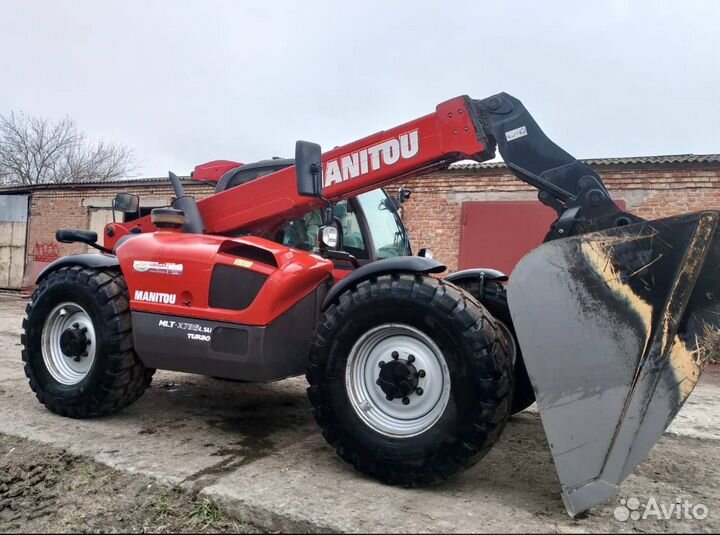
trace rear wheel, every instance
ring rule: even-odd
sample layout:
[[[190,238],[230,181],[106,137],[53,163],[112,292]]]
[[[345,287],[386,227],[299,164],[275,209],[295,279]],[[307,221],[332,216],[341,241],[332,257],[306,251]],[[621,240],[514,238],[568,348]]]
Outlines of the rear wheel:
[[[514,374],[514,389],[511,414],[516,414],[527,408],[535,402],[535,394],[526,369],[509,310],[505,288],[499,281],[485,280],[482,285],[478,279],[474,278],[453,282],[459,287],[468,292],[484,306],[497,321],[498,325],[507,338],[513,360]]]
[[[509,415],[512,370],[506,342],[485,310],[451,285],[427,276],[404,274],[364,281],[339,296],[336,302],[330,305],[320,320],[310,354],[308,394],[324,436],[341,457],[361,471],[387,483],[411,486],[436,482],[477,462],[497,440]]]
[[[82,418],[105,415],[118,411],[136,400],[150,384],[154,370],[145,367],[133,350],[129,304],[126,285],[121,273],[74,266],[50,273],[40,284],[27,307],[22,334],[24,370],[37,399],[50,410],[63,416]]]

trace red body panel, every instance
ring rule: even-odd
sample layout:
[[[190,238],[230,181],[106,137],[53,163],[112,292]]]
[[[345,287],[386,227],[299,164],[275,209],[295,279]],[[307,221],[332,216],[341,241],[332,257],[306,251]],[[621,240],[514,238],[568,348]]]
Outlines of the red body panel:
[[[216,182],[228,171],[243,165],[242,163],[228,160],[215,160],[196,166],[192,174],[192,179],[200,181],[209,181]]]
[[[129,289],[131,310],[251,325],[267,325],[313,290],[330,276],[333,269],[332,262],[312,254],[292,249],[258,237],[232,238],[210,235],[185,234],[177,232],[158,231],[133,237],[118,246],[117,255]],[[265,274],[268,278],[251,304],[244,310],[209,308],[209,290],[213,269],[218,263]],[[233,244],[249,245],[271,253],[277,262],[277,267],[225,252]],[[140,271],[135,266],[135,261],[182,265],[182,274],[166,272]],[[170,302],[146,302],[138,292],[149,292],[171,296]]]
[[[325,171],[324,197],[333,201],[354,196],[402,178],[426,173],[455,161],[470,158],[481,162],[493,157],[494,153],[477,134],[464,97],[458,97],[438,105],[435,112],[388,130],[379,132],[322,154]],[[228,234],[242,230],[247,231],[258,229],[267,224],[290,220],[324,204],[324,200],[298,195],[294,165],[285,169],[197,201],[208,234]],[[133,227],[138,227],[144,232],[153,228],[148,217],[125,224],[112,224],[112,237],[106,233],[105,246],[112,249],[118,239]],[[209,171],[209,176],[216,176],[217,171]]]

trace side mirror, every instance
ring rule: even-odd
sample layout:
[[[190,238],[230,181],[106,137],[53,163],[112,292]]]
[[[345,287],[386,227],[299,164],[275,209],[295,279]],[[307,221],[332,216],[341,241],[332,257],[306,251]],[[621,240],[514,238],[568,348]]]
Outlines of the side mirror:
[[[398,191],[397,200],[398,198],[398,204],[401,204],[407,201],[410,197],[412,192],[410,189],[400,187]]]
[[[138,211],[139,205],[139,198],[137,195],[121,192],[116,195],[113,201],[112,209],[125,213],[134,213]]]
[[[320,145],[315,143],[304,141],[296,141],[295,164],[298,194],[302,196],[317,197],[322,197],[322,154]]]

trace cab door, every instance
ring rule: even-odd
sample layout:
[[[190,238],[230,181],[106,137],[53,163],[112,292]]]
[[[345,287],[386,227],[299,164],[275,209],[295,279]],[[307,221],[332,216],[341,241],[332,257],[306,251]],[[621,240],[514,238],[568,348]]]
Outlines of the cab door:
[[[334,215],[340,222],[342,228],[343,242],[342,250],[354,256],[358,263],[362,265],[380,259],[401,256],[411,255],[408,236],[393,202],[383,189],[376,189],[347,200],[342,200],[334,205]],[[322,223],[322,210],[314,210],[286,224],[275,236],[275,240],[287,246],[308,251],[318,251],[317,240],[318,231]],[[333,275],[337,281],[356,268],[351,261],[343,260],[334,260]]]

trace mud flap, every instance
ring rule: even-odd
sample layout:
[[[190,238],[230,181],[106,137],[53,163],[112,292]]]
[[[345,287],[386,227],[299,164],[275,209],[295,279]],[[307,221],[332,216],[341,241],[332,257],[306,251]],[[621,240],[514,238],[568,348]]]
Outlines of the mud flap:
[[[509,282],[508,297],[512,317],[536,396],[540,414],[562,487],[563,501],[571,517],[612,497],[623,480],[648,453],[690,395],[707,361],[720,350],[720,239],[716,234],[720,213],[712,211],[689,214],[548,242],[527,254],[516,267]]]

